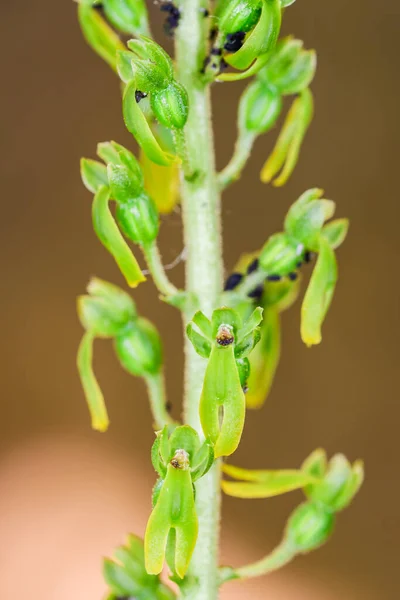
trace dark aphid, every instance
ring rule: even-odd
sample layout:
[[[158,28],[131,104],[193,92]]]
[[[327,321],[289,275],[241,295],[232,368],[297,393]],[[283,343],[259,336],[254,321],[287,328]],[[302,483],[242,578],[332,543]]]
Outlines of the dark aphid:
[[[101,3],[100,3],[93,5],[93,7],[92,8],[96,10],[102,11],[103,9],[103,4]]]
[[[242,47],[245,36],[245,32],[241,31],[231,34],[227,34],[224,49],[229,52],[236,52]]]
[[[247,384],[243,386],[242,389],[244,394],[246,394],[249,390],[249,388]]]
[[[233,343],[234,341],[234,336],[232,330],[232,328],[226,325],[221,325],[218,330],[218,332],[216,338],[218,345],[223,346],[227,346]]]
[[[210,56],[206,56],[204,60],[202,70],[201,68],[201,73],[204,74],[211,60],[211,58]]]
[[[296,266],[298,268],[300,268],[301,267],[303,263],[301,261],[297,263]]]
[[[233,290],[239,285],[243,278],[243,274],[236,272],[232,272],[234,273],[230,274],[225,283],[224,287],[224,291],[229,291]]]
[[[288,278],[292,281],[293,281],[297,280],[298,276],[298,273],[294,272],[290,272],[292,273],[289,273]]]
[[[313,256],[311,251],[306,251],[304,255],[304,262],[307,263],[311,262]]]
[[[167,401],[165,407],[166,410],[168,414],[170,414],[172,410],[172,403],[169,401]]]
[[[147,94],[142,92],[138,90],[136,90],[135,93],[135,99],[138,104],[143,98],[147,97]]]
[[[211,55],[216,56],[221,56],[222,54],[222,49],[217,47],[213,47],[211,50]]]
[[[267,276],[267,281],[276,282],[281,280],[281,276],[276,274],[271,275]]]
[[[227,69],[229,66],[227,62],[223,59],[221,59],[219,66],[219,71],[220,73]]]
[[[200,12],[202,12],[204,17],[208,17],[209,15],[210,14],[208,9],[204,8],[200,8]]]
[[[250,292],[248,293],[248,297],[260,301],[264,291],[264,287],[263,284],[260,284]]]
[[[172,2],[168,1],[164,2],[160,5],[160,10],[164,12],[168,13],[164,26],[164,30],[167,35],[172,36],[174,35],[174,30],[178,27],[181,14],[179,10]]]
[[[212,43],[213,42],[217,36],[218,32],[218,28],[216,27],[214,27],[210,30],[209,39]]]
[[[258,258],[255,258],[249,265],[247,268],[247,274],[250,274],[257,270],[259,265],[259,261]]]

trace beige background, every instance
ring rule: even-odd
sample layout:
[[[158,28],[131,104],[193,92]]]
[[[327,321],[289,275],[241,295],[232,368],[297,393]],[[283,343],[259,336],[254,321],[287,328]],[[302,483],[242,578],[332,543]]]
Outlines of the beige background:
[[[93,273],[122,285],[112,260],[96,240],[90,224],[90,196],[80,183],[78,162],[81,155],[93,156],[96,142],[111,139],[131,144],[121,118],[119,89],[115,77],[83,43],[71,1],[1,2],[2,75],[1,176],[2,191],[1,252],[2,309],[0,473],[0,597],[14,600],[28,596],[31,600],[98,599],[103,591],[99,568],[100,555],[110,553],[128,530],[143,531],[154,477],[150,465],[151,423],[142,382],[129,377],[119,367],[107,342],[96,344],[96,366],[108,403],[113,425],[106,435],[92,433],[75,368],[75,353],[81,333],[73,303]],[[284,32],[293,33],[318,50],[319,66],[315,82],[316,114],[295,173],[286,187],[277,191],[258,182],[258,172],[277,134],[260,139],[244,178],[227,193],[224,202],[225,260],[228,271],[242,251],[259,247],[269,234],[279,229],[288,206],[306,188],[321,185],[338,204],[338,215],[351,217],[350,237],[340,252],[340,281],[320,347],[308,351],[299,339],[299,304],[284,317],[284,355],[272,396],[261,413],[249,413],[245,434],[235,462],[246,467],[295,467],[313,448],[322,445],[331,453],[341,450],[350,458],[364,457],[368,480],[353,506],[340,516],[336,534],[327,546],[268,579],[228,588],[223,596],[303,600],[396,600],[399,596],[399,466],[398,321],[399,280],[398,117],[399,91],[398,69],[400,14],[397,0],[330,0],[299,0],[285,15]],[[267,501],[224,500],[224,561],[242,561],[258,557],[277,543],[286,517],[302,496],[295,494]],[[181,395],[182,349],[179,315],[159,303],[151,283],[134,292],[140,309],[157,323],[165,339],[169,394],[178,415]],[[219,84],[214,90],[218,161],[221,168],[228,159],[235,136],[235,107],[242,85]],[[177,213],[163,222],[161,244],[167,263],[182,249],[180,217]],[[172,275],[177,284],[183,281],[181,266]],[[156,7],[153,12],[160,33],[162,18]]]

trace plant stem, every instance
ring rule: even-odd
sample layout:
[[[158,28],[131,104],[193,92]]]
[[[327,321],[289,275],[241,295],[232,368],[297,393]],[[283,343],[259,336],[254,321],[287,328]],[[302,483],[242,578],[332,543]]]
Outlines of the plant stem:
[[[162,295],[167,297],[175,295],[178,291],[176,287],[171,283],[165,272],[165,271],[157,244],[154,241],[153,243],[145,246],[143,246],[143,252],[147,264],[155,285]]]
[[[185,324],[190,320],[196,310],[200,309],[209,316],[218,305],[222,286],[222,273],[220,199],[216,178],[209,90],[199,78],[206,51],[207,20],[204,16],[204,9],[208,8],[206,0],[186,0],[182,7],[182,15],[176,35],[177,75],[189,94],[189,117],[185,130],[187,150],[193,172],[197,173],[197,178],[188,181],[182,176],[182,202],[185,244],[187,250],[186,273],[186,288],[190,299],[184,311]],[[218,460],[209,473],[196,484],[196,503],[199,522],[199,533],[198,540],[182,595],[187,600],[215,600],[218,596],[218,553],[220,510],[220,468]],[[203,436],[199,418],[199,403],[205,371],[206,361],[197,355],[186,337],[185,342],[185,393],[184,410],[185,422],[193,427]]]
[[[235,145],[235,150],[229,162],[223,170],[218,175],[218,180],[219,188],[223,190],[236,180],[240,178],[243,169],[250,156],[251,151],[253,147],[256,136],[250,132],[241,132],[239,135]]]
[[[246,579],[265,575],[271,572],[279,569],[291,561],[296,555],[296,549],[284,539],[271,553],[260,560],[254,563],[235,569],[236,576]]]
[[[163,371],[161,371],[155,375],[147,376],[145,379],[149,396],[151,409],[154,421],[154,426],[156,430],[160,430],[167,424],[173,424],[174,422],[168,412],[166,402],[166,398],[165,379]]]

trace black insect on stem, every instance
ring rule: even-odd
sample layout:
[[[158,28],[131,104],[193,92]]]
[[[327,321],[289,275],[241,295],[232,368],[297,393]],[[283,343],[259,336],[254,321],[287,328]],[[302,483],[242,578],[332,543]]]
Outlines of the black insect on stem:
[[[167,35],[173,37],[176,29],[178,27],[181,15],[179,10],[171,1],[161,2],[160,11],[168,13],[164,26],[164,30]]]
[[[231,34],[227,34],[226,41],[224,45],[224,49],[229,52],[233,53],[237,51],[242,47],[244,40],[245,36],[245,32],[240,31]]]
[[[225,282],[224,289],[224,291],[230,291],[235,289],[243,279],[243,274],[242,274],[238,272],[232,272],[228,277]]]

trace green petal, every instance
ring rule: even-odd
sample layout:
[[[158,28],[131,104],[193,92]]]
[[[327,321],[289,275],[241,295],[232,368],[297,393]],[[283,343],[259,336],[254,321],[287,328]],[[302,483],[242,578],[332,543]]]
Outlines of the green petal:
[[[93,371],[92,363],[93,345],[94,338],[92,332],[86,332],[83,337],[79,347],[77,359],[77,365],[81,381],[91,416],[93,429],[103,432],[107,430],[109,423],[107,411],[102,393]]]
[[[303,487],[313,482],[315,479],[308,474],[298,470],[283,470],[273,471],[249,470],[243,469],[229,465],[224,465],[223,468],[224,473],[235,478],[244,480],[240,482],[222,481],[221,485],[224,492],[229,495],[241,498],[267,498],[283,494]]]
[[[124,50],[125,47],[119,38],[103,19],[99,12],[87,5],[80,3],[78,6],[78,18],[84,36],[87,42],[98,55],[115,71],[117,71],[116,60],[116,53],[119,49]]]
[[[92,207],[92,216],[94,229],[101,242],[114,258],[130,287],[135,287],[146,279],[141,270],[138,263],[121,234],[115,222],[108,205],[110,198],[108,187],[101,187],[95,196]]]

